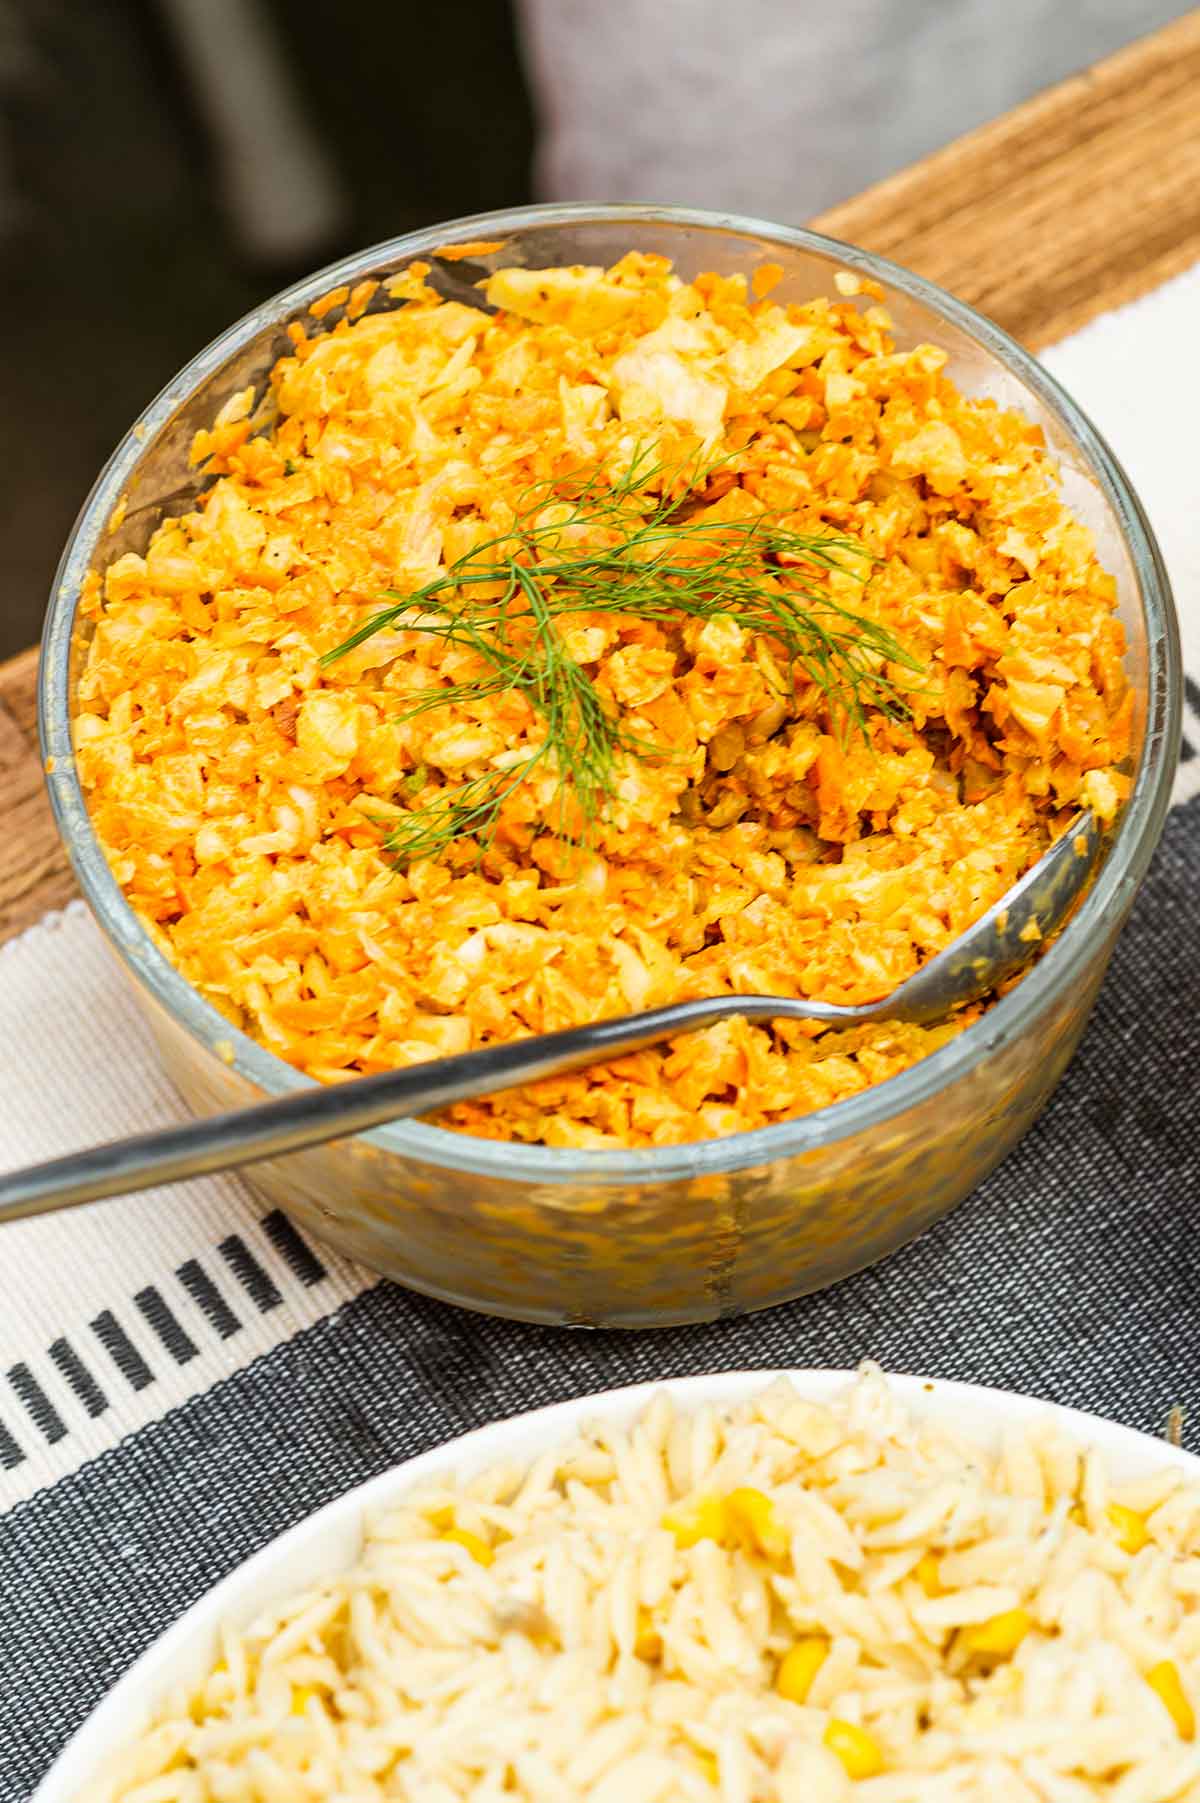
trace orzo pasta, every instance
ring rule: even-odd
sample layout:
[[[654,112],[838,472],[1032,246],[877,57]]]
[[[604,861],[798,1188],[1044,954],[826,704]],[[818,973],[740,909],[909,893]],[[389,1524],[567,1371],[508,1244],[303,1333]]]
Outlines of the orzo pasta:
[[[99,1775],[85,1803],[243,1803],[394,1799],[423,1803],[684,1803],[1197,1803],[1200,1787],[1194,1713],[1200,1696],[1200,1497],[1174,1468],[1115,1485],[1101,1457],[1063,1434],[1050,1418],[985,1447],[909,1414],[873,1366],[827,1406],[781,1382],[736,1408],[676,1410],[662,1397],[627,1431],[601,1425],[547,1451],[529,1468],[501,1467],[410,1493],[370,1523],[356,1564],[223,1633],[219,1659],[199,1684],[165,1700],[150,1727]]]

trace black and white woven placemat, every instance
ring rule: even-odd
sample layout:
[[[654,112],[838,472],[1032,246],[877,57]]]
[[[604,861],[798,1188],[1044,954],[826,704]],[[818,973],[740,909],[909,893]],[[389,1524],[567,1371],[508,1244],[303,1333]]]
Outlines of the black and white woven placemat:
[[[126,1666],[196,1597],[275,1534],[354,1484],[457,1433],[509,1413],[623,1383],[723,1368],[853,1364],[869,1354],[890,1367],[1026,1390],[1158,1433],[1173,1405],[1185,1410],[1185,1442],[1200,1451],[1200,1249],[1192,1226],[1200,1205],[1200,1148],[1194,1117],[1200,1061],[1200,756],[1200,692],[1189,682],[1189,738],[1163,843],[1118,951],[1085,1043],[1041,1123],[983,1188],[915,1245],[828,1292],[743,1321],[639,1335],[567,1333],[476,1318],[383,1284],[304,1241],[281,1216],[258,1209],[232,1178],[206,1184],[8,1229],[0,1243],[0,1528],[0,1803],[25,1799],[60,1746]],[[142,1026],[81,910],[71,910],[0,953],[0,1160],[7,1166],[167,1118],[179,1106],[156,1069]],[[1200,271],[1099,323],[1049,357],[1126,457],[1165,539],[1195,671],[1200,672],[1200,541],[1194,504],[1179,514],[1179,441],[1160,443],[1130,371],[1130,343],[1144,346],[1149,368],[1195,334]],[[72,1041],[85,1021],[111,1048],[102,1082],[72,1081]],[[1190,404],[1173,385],[1173,416],[1195,418],[1200,388]]]

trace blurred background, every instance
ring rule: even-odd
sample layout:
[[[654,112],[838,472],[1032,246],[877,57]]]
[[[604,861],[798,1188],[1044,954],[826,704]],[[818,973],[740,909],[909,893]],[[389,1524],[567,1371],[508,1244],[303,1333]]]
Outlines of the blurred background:
[[[35,640],[61,543],[104,458],[153,394],[209,339],[269,293],[348,250],[439,220],[542,198],[635,199],[740,209],[797,223],[1187,9],[1169,0],[715,0],[353,0],[0,0],[0,275],[5,303],[0,351],[0,658]]]

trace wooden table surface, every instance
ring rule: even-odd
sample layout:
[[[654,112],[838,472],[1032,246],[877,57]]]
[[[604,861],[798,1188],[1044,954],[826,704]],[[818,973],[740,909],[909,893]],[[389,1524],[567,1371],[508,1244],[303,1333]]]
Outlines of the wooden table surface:
[[[939,283],[988,315],[1034,350],[1054,342],[1095,316],[1146,291],[1200,259],[1200,9],[814,220],[819,229],[880,252]],[[75,888],[44,797],[35,726],[36,649],[0,665],[0,943],[69,899]]]

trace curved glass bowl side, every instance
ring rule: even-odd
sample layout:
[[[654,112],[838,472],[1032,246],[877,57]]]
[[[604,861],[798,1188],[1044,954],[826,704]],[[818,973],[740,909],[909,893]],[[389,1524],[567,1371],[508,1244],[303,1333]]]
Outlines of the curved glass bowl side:
[[[397,1281],[448,1302],[505,1317],[555,1325],[643,1328],[717,1319],[766,1307],[828,1285],[886,1256],[930,1226],[980,1183],[1033,1124],[1068,1065],[1090,1014],[1120,922],[1114,921],[1078,984],[1060,992],[1031,1032],[1010,1038],[989,1058],[907,1109],[832,1142],[728,1171],[649,1179],[529,1183],[497,1161],[492,1173],[467,1175],[414,1156],[380,1149],[366,1136],[250,1168],[244,1176],[262,1197],[337,1251]],[[252,1085],[214,1062],[156,1001],[145,1005],[166,1070],[198,1114],[254,1099]]]
[[[449,240],[505,239],[492,263],[610,262],[631,247],[669,253],[684,272],[745,270],[766,257],[785,266],[784,299],[829,291],[835,270],[851,266],[881,282],[902,343],[930,340],[946,346],[954,378],[1039,420],[1062,460],[1071,501],[1092,526],[1121,587],[1141,741],[1134,792],[1095,884],[1074,921],[1031,973],[977,1024],[901,1077],[818,1114],[723,1140],[646,1151],[574,1153],[473,1139],[422,1123],[404,1123],[258,1171],[257,1185],[345,1250],[405,1281],[467,1303],[539,1319],[676,1320],[758,1305],[844,1274],[910,1236],[968,1191],[1036,1116],[1082,1027],[1112,945],[1162,826],[1178,744],[1180,665],[1174,614],[1160,557],[1136,499],[1112,454],[1052,380],[996,328],[916,277],[864,253],[805,232],[670,210],[549,208],[463,221],[370,250],[288,291],[233,328],[182,371],[115,453],[82,512],[61,564],[44,640],[40,706],[51,799],[84,892],[147,1003],[167,1064],[193,1107],[207,1111],[308,1081],[228,1024],[162,957],[120,893],[92,831],[72,761],[70,727],[76,672],[88,630],[75,611],[83,578],[125,548],[140,548],[159,516],[189,506],[198,482],[186,459],[192,436],[239,387],[263,388],[271,364],[288,346],[285,324],[336,285],[395,270]],[[613,1257],[598,1256],[641,1210],[627,1268],[646,1261],[650,1240],[666,1241],[691,1209],[693,1242],[672,1301],[621,1291]],[[917,1194],[904,1162],[945,1142],[945,1168]],[[548,1256],[566,1211],[589,1216],[591,1232]],[[971,1140],[970,1091],[1007,1097]],[[459,262],[440,271],[453,293],[480,272]],[[866,1157],[885,1161],[870,1183],[853,1178]],[[447,1235],[450,1215],[472,1214],[470,1232]],[[840,1253],[819,1246],[828,1233],[849,1235]],[[953,1135],[937,1132],[938,1109],[956,1121]],[[125,515],[114,533],[108,525],[122,501]],[[778,1290],[785,1255],[790,1288]],[[524,1226],[511,1211],[526,1198]]]

